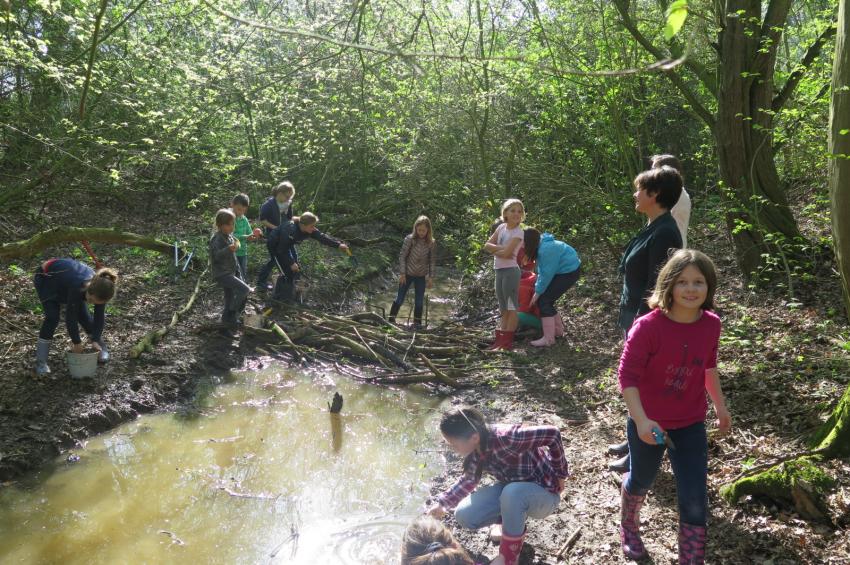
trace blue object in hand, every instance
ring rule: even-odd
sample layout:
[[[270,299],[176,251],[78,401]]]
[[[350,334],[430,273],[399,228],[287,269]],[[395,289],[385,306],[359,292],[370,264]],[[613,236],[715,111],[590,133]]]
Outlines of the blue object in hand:
[[[655,438],[656,444],[661,445],[665,445],[665,441],[664,434],[658,427],[653,427],[652,432]]]

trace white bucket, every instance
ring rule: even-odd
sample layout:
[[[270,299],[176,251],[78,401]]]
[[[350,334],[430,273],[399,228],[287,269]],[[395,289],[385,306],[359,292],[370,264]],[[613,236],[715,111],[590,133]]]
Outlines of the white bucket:
[[[67,352],[67,362],[71,377],[77,379],[94,377],[96,373],[98,362],[98,352],[86,353],[81,353]]]

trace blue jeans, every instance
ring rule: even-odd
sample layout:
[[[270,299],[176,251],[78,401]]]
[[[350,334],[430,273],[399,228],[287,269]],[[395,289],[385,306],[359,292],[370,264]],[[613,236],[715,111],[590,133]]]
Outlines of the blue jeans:
[[[411,285],[414,285],[415,292],[414,303],[415,310],[421,312],[423,308],[425,291],[426,289],[426,278],[423,276],[413,276],[407,275],[405,284],[399,284],[397,296],[394,302],[399,307],[403,305],[408,291]]]
[[[660,468],[664,452],[667,451],[675,477],[680,521],[684,523],[705,527],[707,519],[707,438],[704,421],[683,428],[666,430],[676,449],[667,450],[666,446],[651,445],[638,438],[635,422],[629,417],[627,428],[631,470],[624,484],[625,491],[634,495],[645,495],[651,487]]]
[[[455,517],[460,526],[469,529],[476,529],[498,522],[500,517],[504,534],[511,536],[519,536],[523,534],[527,517],[542,519],[555,512],[560,502],[560,495],[549,491],[536,483],[528,482],[513,482],[511,483],[499,483],[478,489],[461,501],[455,510]]]

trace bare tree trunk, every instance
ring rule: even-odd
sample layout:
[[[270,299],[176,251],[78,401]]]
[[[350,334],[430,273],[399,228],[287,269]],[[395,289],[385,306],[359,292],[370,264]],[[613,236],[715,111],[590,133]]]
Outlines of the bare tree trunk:
[[[850,33],[850,7],[847,0],[841,0],[839,12],[835,51],[832,86],[832,100],[830,118],[829,154],[832,156],[830,160],[830,194],[834,250],[843,288],[846,315],[850,318],[850,49],[848,33]]]
[[[810,443],[814,451],[782,462],[756,474],[741,477],[721,488],[721,494],[731,503],[746,495],[762,495],[791,505],[805,518],[826,520],[828,515],[824,501],[826,493],[835,482],[818,466],[823,460],[850,456],[850,386],[848,386],[828,419],[815,434]],[[833,96],[830,117],[829,151],[832,156],[830,163],[830,193],[832,209],[832,222],[835,253],[841,275],[847,312],[850,313],[850,215],[850,49],[848,45],[848,32],[850,28],[850,0],[840,0],[832,85]]]
[[[686,60],[684,67],[699,79],[705,89],[712,94],[718,110],[712,115],[710,104],[675,71],[667,74],[693,110],[713,131],[718,152],[719,172],[726,190],[729,206],[727,224],[734,241],[737,259],[743,274],[747,276],[762,263],[762,254],[770,250],[770,235],[778,234],[796,243],[801,236],[775,165],[775,150],[772,137],[773,117],[790,97],[804,72],[819,55],[822,46],[833,34],[829,25],[811,46],[778,92],[774,82],[777,49],[781,42],[792,0],[727,0],[714,3],[719,30],[718,46],[719,55],[716,70],[692,58]],[[659,60],[667,56],[667,50],[657,47],[642,33],[631,13],[633,9],[629,0],[614,0],[615,5],[626,28],[642,47]],[[672,42],[666,49],[675,56],[683,55],[685,48],[681,42]]]
[[[91,46],[82,93],[79,108],[79,119],[82,121],[85,115],[85,107],[87,96],[90,86],[91,76],[98,43],[98,38],[103,17],[107,8],[108,0],[101,0],[95,22],[95,27],[93,32]]]
[[[721,59],[717,120],[714,129],[719,158],[720,175],[734,205],[727,216],[727,223],[734,240],[738,262],[745,277],[761,264],[761,255],[766,249],[764,236],[775,232],[795,241],[801,235],[791,211],[775,165],[773,142],[771,133],[776,47],[791,4],[791,0],[772,0],[763,19],[761,0],[727,0],[725,8],[725,26],[720,34]]]

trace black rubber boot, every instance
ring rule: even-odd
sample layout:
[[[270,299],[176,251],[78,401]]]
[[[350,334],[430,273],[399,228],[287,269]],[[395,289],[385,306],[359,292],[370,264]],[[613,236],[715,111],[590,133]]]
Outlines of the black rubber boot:
[[[622,456],[629,453],[629,448],[628,441],[622,441],[624,442],[614,444],[610,444],[607,449],[607,452],[609,455]]]
[[[422,306],[418,308],[414,308],[414,328],[418,330],[423,328],[422,321],[422,315],[423,311]]]
[[[626,455],[621,458],[609,463],[608,467],[611,471],[619,473],[627,473],[630,469],[630,460],[628,452]]]
[[[395,323],[396,321],[396,317],[400,309],[400,305],[399,305],[394,302],[391,306],[388,318],[387,318],[390,323]]]

